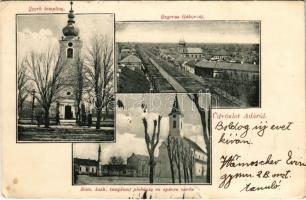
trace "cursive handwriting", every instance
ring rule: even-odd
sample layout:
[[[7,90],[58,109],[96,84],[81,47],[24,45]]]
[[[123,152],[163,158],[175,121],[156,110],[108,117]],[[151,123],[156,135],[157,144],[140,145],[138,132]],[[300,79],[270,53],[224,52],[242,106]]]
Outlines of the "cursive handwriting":
[[[222,155],[220,159],[221,161],[221,165],[220,170],[225,167],[247,167],[263,165],[277,165],[281,160],[282,159],[274,160],[272,158],[272,154],[269,154],[267,158],[264,160],[256,160],[249,162],[237,162],[241,157],[240,155],[236,154],[235,155],[227,156]]]
[[[280,186],[281,181],[280,180],[278,185],[277,182],[274,180],[270,185],[262,186],[251,186],[251,183],[246,184],[246,185],[240,192],[244,191],[249,192],[259,191],[264,190],[274,190],[279,188]]]
[[[304,166],[306,166],[306,164],[300,161],[293,160],[292,157],[292,152],[290,149],[288,152],[288,159],[286,160],[286,164],[289,165]]]

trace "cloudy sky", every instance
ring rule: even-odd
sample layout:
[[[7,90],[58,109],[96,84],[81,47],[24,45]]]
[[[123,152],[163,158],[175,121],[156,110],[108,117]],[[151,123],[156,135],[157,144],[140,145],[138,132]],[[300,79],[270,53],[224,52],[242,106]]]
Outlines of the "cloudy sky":
[[[259,43],[260,37],[259,22],[239,21],[166,21],[161,21],[157,22],[116,22],[116,41],[121,42],[164,42],[175,43],[184,38],[186,42],[193,43]]]
[[[62,30],[67,24],[68,17],[67,14],[55,14],[51,15],[17,15],[17,46],[18,58],[23,57],[28,52],[32,50],[36,51],[40,51],[47,47],[51,45],[57,45],[62,36]],[[83,50],[86,46],[90,38],[96,34],[108,35],[109,39],[113,39],[114,31],[114,16],[111,14],[84,14],[80,15],[76,14],[75,19],[76,23],[75,24],[79,29],[79,34],[80,38],[83,42]]]
[[[142,122],[142,118],[145,117],[148,122],[149,133],[152,133],[153,129],[153,120],[157,119],[158,115],[162,115],[160,138],[160,142],[156,149],[155,156],[158,156],[158,148],[162,141],[164,141],[168,135],[169,131],[169,120],[168,115],[171,110],[175,95],[176,94],[135,94],[131,95],[121,94],[117,94],[117,99],[120,99],[124,105],[124,109],[117,109],[116,118],[116,143],[107,143],[101,144],[102,150],[102,162],[106,164],[111,156],[121,156],[125,159],[133,153],[148,155],[144,138],[144,127]],[[193,103],[186,94],[178,94],[179,105],[184,115],[183,130],[183,135],[189,138],[195,142],[201,147],[205,149],[202,133],[202,126],[200,121],[200,117]],[[74,157],[97,159],[97,154],[98,144],[74,144],[73,149]],[[207,96],[203,93],[201,104],[206,107],[208,104]],[[144,102],[148,107],[148,112],[144,113],[143,112],[140,105]]]

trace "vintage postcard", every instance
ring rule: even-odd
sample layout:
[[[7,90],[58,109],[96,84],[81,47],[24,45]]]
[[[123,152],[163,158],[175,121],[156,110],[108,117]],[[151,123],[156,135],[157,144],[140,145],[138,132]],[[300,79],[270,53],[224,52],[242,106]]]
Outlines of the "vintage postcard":
[[[1,167],[1,191],[4,198],[64,198],[143,199],[302,199],[306,197],[305,73],[305,24],[304,1],[115,1],[7,1],[0,3],[0,52],[0,95]]]

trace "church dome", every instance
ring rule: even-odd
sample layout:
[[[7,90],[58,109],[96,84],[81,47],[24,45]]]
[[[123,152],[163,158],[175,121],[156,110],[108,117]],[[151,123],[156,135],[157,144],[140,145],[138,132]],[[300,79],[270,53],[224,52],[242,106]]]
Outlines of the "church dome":
[[[75,23],[74,17],[75,18],[74,12],[72,8],[72,4],[73,4],[71,1],[70,5],[71,3],[71,8],[68,15],[68,24],[64,27],[62,31],[63,31],[63,35],[66,36],[78,36],[79,32],[79,29],[74,25]]]
[[[78,36],[79,32],[79,29],[74,26],[74,24],[69,24],[63,28],[63,35],[66,36]]]

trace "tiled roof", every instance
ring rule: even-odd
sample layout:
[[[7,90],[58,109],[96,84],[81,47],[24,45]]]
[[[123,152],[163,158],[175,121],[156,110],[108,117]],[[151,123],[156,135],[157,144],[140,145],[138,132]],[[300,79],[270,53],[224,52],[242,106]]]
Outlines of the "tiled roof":
[[[135,157],[139,159],[139,160],[148,161],[149,161],[149,156],[138,154],[132,153],[132,155],[128,158]],[[155,157],[155,161],[157,161],[157,159],[159,158]]]
[[[244,64],[234,63],[224,62],[212,61],[202,60],[196,64],[197,67],[204,68],[220,69],[229,70],[247,71],[252,72],[259,72],[259,67],[258,65],[245,63]]]
[[[74,158],[74,164],[80,165],[91,166],[97,166],[98,164],[97,160],[85,159],[78,158]]]
[[[186,137],[183,138],[184,140],[185,141],[189,144],[191,148],[195,149],[205,154],[207,154],[200,146],[191,140]]]
[[[119,62],[121,63],[141,63],[141,61],[137,56],[133,55],[130,55],[126,57]]]
[[[186,50],[186,52],[192,54],[190,53],[195,53],[199,54],[203,53],[202,49],[201,48],[193,47],[187,47]]]
[[[198,63],[198,61],[196,60],[191,60],[189,61],[185,64],[191,67],[195,67],[196,63]]]

